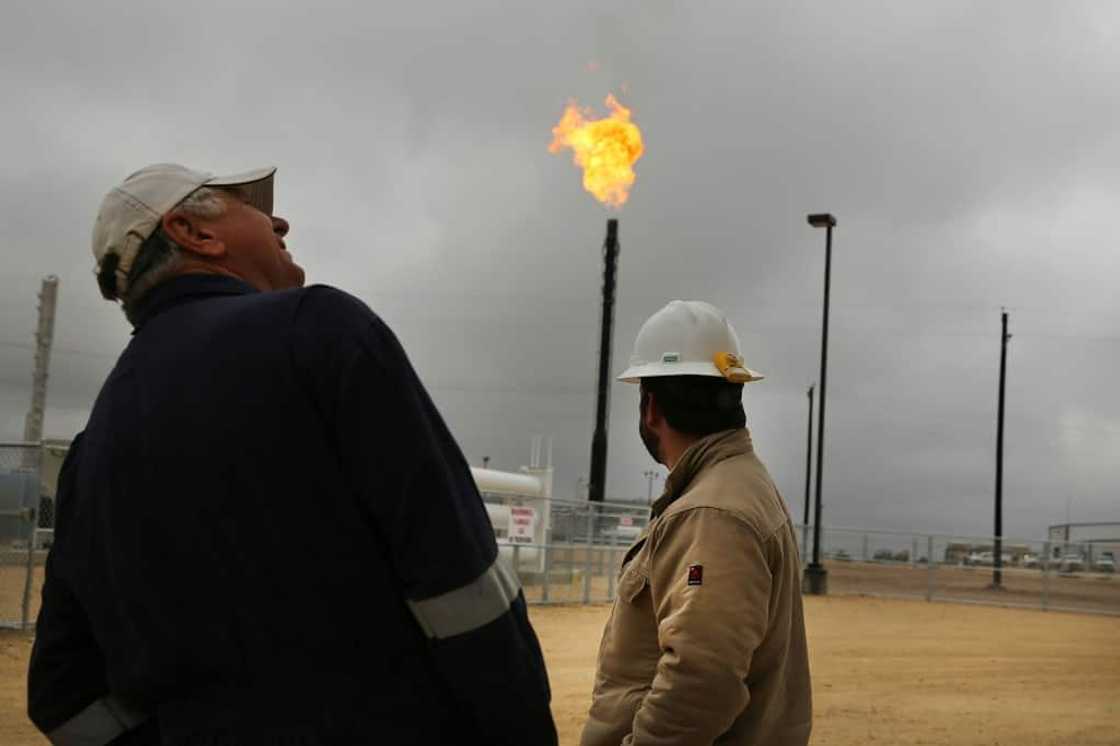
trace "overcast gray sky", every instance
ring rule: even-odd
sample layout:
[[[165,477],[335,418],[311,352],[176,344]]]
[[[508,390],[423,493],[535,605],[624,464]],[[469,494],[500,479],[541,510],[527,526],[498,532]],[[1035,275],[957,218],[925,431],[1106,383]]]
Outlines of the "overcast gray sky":
[[[95,394],[129,335],[123,316],[97,294],[88,243],[94,213],[105,190],[142,165],[169,160],[220,173],[277,164],[276,210],[293,224],[288,244],[312,281],[337,285],[360,296],[395,328],[471,462],[514,470],[527,460],[532,434],[554,436],[558,495],[571,496],[586,473],[593,423],[604,210],[584,191],[568,155],[549,155],[550,130],[570,97],[598,106],[611,90],[633,111],[647,143],[630,201],[619,213],[622,245],[613,368],[622,370],[641,321],[672,298],[702,298],[723,307],[740,332],[747,362],[769,377],[747,388],[746,405],[757,448],[798,516],[804,488],[806,389],[818,377],[824,236],[805,224],[806,212],[836,213],[824,492],[826,524],[984,534],[991,532],[1000,306],[1011,313],[1005,487],[1007,533],[1038,538],[1070,508],[1074,520],[1120,520],[1120,301],[1115,202],[1120,194],[1120,5],[1110,2],[790,2],[336,3],[121,3],[40,1],[5,6],[0,24],[3,166],[0,170],[0,438],[20,438],[30,391],[36,293],[41,275],[58,274],[61,288],[46,430],[67,438],[82,427]],[[649,461],[636,435],[636,390],[619,383],[612,390],[608,496],[644,499]]]

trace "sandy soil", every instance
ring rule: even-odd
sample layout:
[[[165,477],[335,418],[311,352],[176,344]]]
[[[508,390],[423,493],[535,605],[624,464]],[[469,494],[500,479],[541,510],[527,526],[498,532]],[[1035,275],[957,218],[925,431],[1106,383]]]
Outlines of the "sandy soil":
[[[814,746],[852,746],[867,744],[950,744],[954,746],[1026,744],[1033,746],[1100,746],[1120,744],[1120,618],[951,604],[852,597],[806,598],[815,704]],[[575,744],[588,706],[600,633],[608,611],[606,606],[533,606],[531,613],[548,660],[553,687],[553,707],[563,744]],[[0,745],[46,744],[25,719],[25,674],[31,641],[29,634],[0,632]]]
[[[806,598],[815,704],[814,746],[853,746],[865,744],[951,744],[955,746],[1006,744],[1102,746],[1120,744],[1120,618],[946,604],[851,597]],[[553,707],[563,744],[575,744],[587,709],[599,636],[608,608],[594,607],[534,607],[532,615],[548,659],[553,686]]]
[[[23,596],[26,578],[25,555],[16,555],[12,553],[4,553],[0,558],[0,610],[0,624],[8,625],[20,622]],[[44,572],[42,566],[34,568],[32,592],[30,599],[30,615],[32,619],[37,615]]]
[[[23,746],[27,744],[47,744],[46,740],[40,737],[26,717],[26,672],[30,654],[32,636],[25,633],[6,631],[0,631],[0,744],[7,746]]]

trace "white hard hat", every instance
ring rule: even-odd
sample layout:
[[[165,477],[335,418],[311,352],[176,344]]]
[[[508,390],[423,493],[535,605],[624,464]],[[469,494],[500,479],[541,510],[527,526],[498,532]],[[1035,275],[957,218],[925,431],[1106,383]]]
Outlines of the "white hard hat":
[[[643,325],[638,333],[629,367],[617,378],[621,381],[635,383],[646,377],[694,375],[720,377],[734,383],[746,383],[761,380],[763,375],[747,368],[742,358],[737,334],[720,309],[706,302],[674,300],[650,317]]]

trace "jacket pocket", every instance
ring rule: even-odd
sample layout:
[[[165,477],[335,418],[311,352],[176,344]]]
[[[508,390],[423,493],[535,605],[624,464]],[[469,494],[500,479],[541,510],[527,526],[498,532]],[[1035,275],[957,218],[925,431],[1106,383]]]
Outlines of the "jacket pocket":
[[[648,579],[638,566],[636,562],[631,562],[623,571],[619,581],[618,590],[618,594],[620,598],[628,603],[633,603],[636,599],[648,585]]]

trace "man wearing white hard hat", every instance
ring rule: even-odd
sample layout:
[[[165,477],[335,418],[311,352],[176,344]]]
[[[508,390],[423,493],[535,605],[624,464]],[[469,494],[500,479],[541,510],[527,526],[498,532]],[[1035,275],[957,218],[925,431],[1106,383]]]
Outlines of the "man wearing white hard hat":
[[[304,287],[304,273],[287,250],[288,223],[273,213],[273,168],[223,178],[166,163],[142,169],[108,192],[92,233],[98,285],[105,298],[119,300],[135,331],[94,405],[86,430],[75,439],[59,477],[55,542],[49,557],[29,676],[29,716],[56,746],[219,744],[555,744],[547,675],[516,576],[499,561],[494,534],[465,460],[391,330],[357,298],[327,286]]]
[[[591,709],[581,742],[583,746],[703,746],[709,744],[805,746],[811,729],[811,692],[800,588],[800,560],[789,513],[766,469],[755,453],[742,406],[742,387],[763,377],[746,366],[735,331],[718,308],[700,301],[673,301],[648,319],[639,332],[630,366],[619,379],[640,385],[639,435],[653,458],[670,469],[663,495],[654,503],[648,527],[626,553],[618,584],[618,594],[602,640]]]

